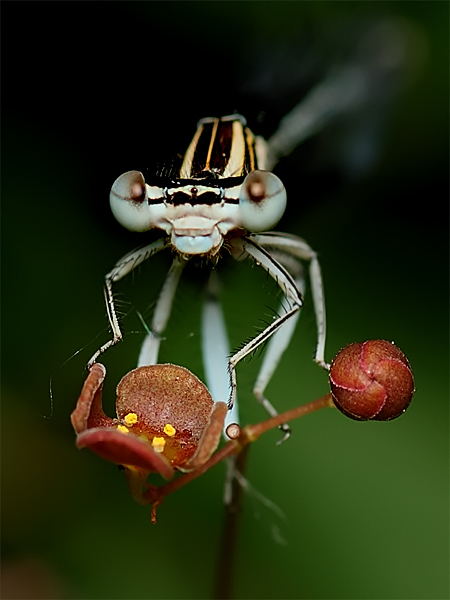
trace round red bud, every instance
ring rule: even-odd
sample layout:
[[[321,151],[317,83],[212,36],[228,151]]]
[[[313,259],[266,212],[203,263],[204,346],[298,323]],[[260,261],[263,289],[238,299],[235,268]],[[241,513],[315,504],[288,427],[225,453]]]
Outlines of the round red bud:
[[[411,368],[407,359],[401,350],[392,343],[384,340],[371,340],[366,342],[350,344],[339,352],[331,363],[329,378],[333,400],[337,408],[347,416],[357,420],[392,420],[401,415],[407,408],[412,398],[414,391],[414,382]]]

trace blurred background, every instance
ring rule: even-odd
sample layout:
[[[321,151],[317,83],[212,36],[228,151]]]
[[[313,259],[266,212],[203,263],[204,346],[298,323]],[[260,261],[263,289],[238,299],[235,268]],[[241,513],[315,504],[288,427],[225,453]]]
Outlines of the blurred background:
[[[292,439],[278,448],[279,432],[270,432],[251,448],[247,476],[253,487],[285,512],[282,519],[254,494],[245,495],[233,587],[236,598],[448,598],[448,3],[442,2],[116,2],[112,3],[4,3],[3,10],[2,244],[3,248],[2,407],[2,598],[211,598],[221,535],[224,468],[222,464],[165,501],[152,527],[149,510],[133,503],[120,470],[87,451],[77,452],[69,419],[84,380],[86,361],[109,336],[102,292],[103,276],[122,255],[149,238],[122,230],[109,212],[108,195],[113,180],[128,169],[142,169],[147,175],[185,150],[200,117],[244,113],[253,132],[270,137],[280,119],[335,67],[373,61],[379,31],[391,32],[384,58],[392,76],[373,80],[373,93],[365,105],[320,131],[278,164],[276,171],[288,190],[288,210],[276,229],[299,235],[319,252],[324,277],[328,327],[327,360],[349,342],[377,338],[394,340],[410,359],[418,391],[406,415],[390,423],[356,423],[330,408],[292,423]],[[147,321],[171,258],[168,254],[154,259],[117,287],[126,340],[106,355],[105,410],[114,415],[114,387],[135,364],[144,332],[135,307]],[[280,412],[327,393],[327,375],[312,363],[316,331],[310,295],[291,344],[266,392]],[[231,345],[236,348],[265,319],[276,295],[274,283],[248,263],[233,263],[224,257],[220,270]],[[206,269],[190,270],[182,280],[160,359],[184,365],[203,378],[200,349],[200,307]],[[266,418],[250,392],[262,359],[259,353],[238,367],[238,390],[243,424]]]

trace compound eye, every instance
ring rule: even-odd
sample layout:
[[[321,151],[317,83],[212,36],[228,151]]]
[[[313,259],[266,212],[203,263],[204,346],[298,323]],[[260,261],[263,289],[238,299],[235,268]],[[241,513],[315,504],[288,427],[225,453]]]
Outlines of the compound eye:
[[[147,187],[142,173],[135,171],[130,171],[117,178],[112,187],[110,194],[110,204],[112,212],[119,223],[128,229],[134,231],[146,231],[150,228]]]
[[[271,228],[276,225],[284,213],[287,199],[285,187],[279,178],[271,172],[255,170],[251,172],[245,179],[240,191],[239,202],[242,226],[249,231],[254,232],[264,231]]]

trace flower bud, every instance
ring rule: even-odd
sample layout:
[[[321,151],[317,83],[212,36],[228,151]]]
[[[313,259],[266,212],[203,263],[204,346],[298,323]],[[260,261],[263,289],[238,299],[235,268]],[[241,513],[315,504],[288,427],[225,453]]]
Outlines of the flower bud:
[[[333,400],[338,409],[348,417],[358,420],[391,420],[401,415],[407,408],[412,398],[414,391],[414,384],[412,372],[408,360],[401,350],[392,343],[384,340],[372,340],[362,343],[354,343],[347,346],[338,353],[331,364],[329,378]]]

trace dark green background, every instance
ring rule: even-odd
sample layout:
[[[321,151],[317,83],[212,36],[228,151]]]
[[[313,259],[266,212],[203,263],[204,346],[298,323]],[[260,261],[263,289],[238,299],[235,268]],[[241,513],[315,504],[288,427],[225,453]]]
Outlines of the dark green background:
[[[269,510],[254,496],[245,497],[233,591],[241,598],[448,598],[448,236],[447,201],[448,127],[448,2],[46,3],[3,3],[3,113],[2,156],[3,325],[2,478],[3,597],[38,598],[210,598],[223,516],[221,465],[165,501],[152,527],[148,509],[133,504],[120,471],[87,451],[77,452],[69,419],[83,381],[85,362],[107,336],[101,279],[121,255],[142,242],[142,236],[123,231],[109,213],[108,194],[113,179],[128,169],[144,169],[171,152],[183,152],[199,117],[244,112],[254,132],[270,133],[272,126],[322,75],[343,46],[348,52],[364,27],[381,18],[404,17],[418,37],[409,82],[391,104],[378,164],[361,178],[343,176],[323,154],[334,139],[325,131],[281,163],[277,172],[288,187],[289,208],[278,229],[303,236],[320,254],[325,283],[328,323],[327,360],[348,342],[376,338],[394,340],[407,355],[414,370],[417,393],[406,415],[390,423],[356,423],[329,409],[292,423],[293,437],[279,448],[273,431],[252,447],[247,475],[253,487],[285,511],[285,521]],[[312,363],[315,329],[309,296],[295,336],[267,392],[279,411],[311,400],[327,392],[326,374]],[[232,344],[236,347],[266,315],[274,285],[249,265],[224,263],[225,306]],[[201,277],[193,274],[181,285],[160,360],[185,364],[202,377],[199,343]],[[143,326],[132,316],[124,321],[127,340],[104,358],[110,376],[106,389],[108,410],[112,415],[114,385],[135,363]],[[119,289],[143,311],[155,297],[169,259],[160,257]],[[250,394],[261,355],[237,369],[243,422],[256,422],[265,416]],[[53,417],[48,388],[52,376]],[[259,126],[257,116],[263,110],[267,119]],[[277,543],[278,532],[287,543]]]

